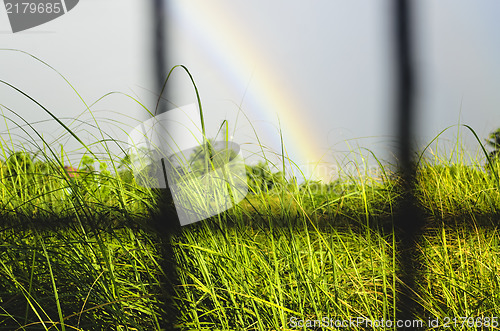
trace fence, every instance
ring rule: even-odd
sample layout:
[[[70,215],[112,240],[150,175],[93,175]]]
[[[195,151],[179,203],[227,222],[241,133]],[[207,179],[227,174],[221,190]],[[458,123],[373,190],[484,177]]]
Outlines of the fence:
[[[412,147],[410,143],[413,133],[414,108],[413,103],[414,76],[412,64],[411,0],[393,0],[390,7],[393,12],[389,15],[394,18],[394,33],[393,37],[395,54],[395,79],[397,88],[394,92],[396,99],[394,114],[398,119],[398,133],[399,143],[397,153],[399,161],[399,172],[404,182],[406,194],[394,225],[399,237],[401,244],[398,248],[400,252],[404,252],[399,277],[406,286],[402,286],[399,290],[401,294],[398,299],[399,314],[396,319],[409,321],[415,318],[414,314],[418,306],[415,300],[415,281],[414,277],[417,266],[417,254],[415,245],[423,222],[413,202],[414,197],[411,193],[415,176],[411,154]],[[166,55],[164,41],[164,13],[163,0],[154,0],[154,13],[155,31],[153,35],[156,41],[154,62],[156,67],[158,90],[161,90],[165,77],[165,59]],[[161,235],[170,237],[172,226],[159,226],[167,230]],[[174,266],[170,265],[169,274],[175,274]],[[171,252],[170,247],[165,250]]]

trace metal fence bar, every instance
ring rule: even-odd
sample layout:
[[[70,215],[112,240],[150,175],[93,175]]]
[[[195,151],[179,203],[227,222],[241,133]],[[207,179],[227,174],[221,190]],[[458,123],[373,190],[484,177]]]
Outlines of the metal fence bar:
[[[397,247],[401,265],[399,278],[402,282],[398,289],[399,297],[397,302],[398,306],[397,320],[414,320],[420,308],[416,296],[416,273],[418,269],[418,258],[416,246],[424,220],[419,214],[419,209],[416,204],[414,193],[416,170],[412,157],[413,151],[411,141],[414,134],[413,130],[414,112],[414,73],[412,63],[412,31],[411,0],[393,0],[395,56],[395,85],[395,115],[398,120],[397,134],[398,138],[398,148],[397,152],[399,164],[399,173],[401,181],[403,196],[395,221],[395,227],[399,243]]]
[[[159,96],[166,78],[167,72],[165,62],[166,64],[165,37],[165,32],[166,26],[165,22],[166,8],[164,0],[153,0],[153,7],[152,5],[153,13],[153,30],[154,41],[152,46],[153,50],[153,59],[154,67],[153,67],[156,83],[155,89]],[[155,115],[160,114],[167,111],[165,104],[166,103],[159,100],[158,107],[155,111]]]
[[[157,238],[161,247],[162,261],[161,266],[165,276],[162,282],[162,297],[158,302],[163,305],[164,314],[160,319],[160,324],[163,330],[174,330],[174,325],[179,314],[172,301],[175,296],[175,287],[179,282],[177,275],[173,249],[171,243],[171,238],[179,228],[177,216],[168,205],[172,200],[169,188],[165,189],[156,189],[159,207],[159,213],[153,216],[152,223],[153,231]],[[160,95],[168,72],[166,66],[167,59],[166,44],[166,24],[165,19],[167,11],[166,0],[153,0],[151,7],[153,20],[152,68],[155,78],[155,92],[158,95],[157,108],[151,111],[156,115],[163,113],[167,111],[166,102],[166,93]]]

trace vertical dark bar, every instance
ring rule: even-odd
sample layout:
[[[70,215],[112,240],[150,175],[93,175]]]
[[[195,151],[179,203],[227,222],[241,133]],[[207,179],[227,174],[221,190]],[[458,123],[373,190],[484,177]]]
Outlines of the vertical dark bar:
[[[153,0],[153,32],[154,40],[153,44],[154,64],[153,68],[156,82],[155,89],[159,96],[161,91],[167,74],[165,62],[166,64],[165,40],[166,36],[165,32],[166,26],[165,22],[166,8],[164,0]],[[156,115],[166,111],[165,103],[159,100],[157,108],[154,113]]]
[[[408,175],[411,170],[411,148],[412,126],[411,126],[413,111],[412,107],[413,103],[413,74],[411,66],[411,44],[410,21],[410,9],[409,0],[394,0],[395,6],[396,32],[396,66],[397,64],[396,77],[397,90],[396,92],[398,124],[398,136],[399,140],[398,151],[398,155],[400,163],[400,169]]]
[[[414,119],[414,74],[412,66],[412,52],[411,9],[410,0],[393,0],[395,27],[394,34],[395,40],[396,82],[396,115],[398,119],[398,146],[399,172],[402,188],[402,199],[395,222],[399,245],[398,250],[400,258],[400,278],[402,282],[399,289],[398,308],[397,320],[414,320],[420,309],[415,293],[416,289],[416,280],[418,268],[418,258],[416,246],[423,225],[415,199],[414,192],[416,171],[412,157],[413,151],[411,141],[414,133],[412,123]]]
[[[152,224],[154,234],[157,238],[158,242],[161,247],[162,262],[161,264],[165,277],[162,281],[162,297],[159,301],[163,306],[164,315],[160,317],[162,330],[173,330],[179,312],[175,307],[173,299],[175,295],[174,287],[178,282],[178,278],[175,269],[175,260],[171,243],[171,237],[179,228],[176,214],[171,205],[172,199],[170,191],[167,187],[166,189],[156,189],[158,208],[158,213],[153,215]],[[159,98],[166,97],[160,94],[163,88],[167,74],[166,67],[167,54],[165,49],[166,37],[166,24],[165,19],[167,11],[165,0],[153,0],[152,5],[153,30],[152,59],[156,93]],[[166,111],[166,104],[164,100],[158,99],[156,104],[156,109],[152,112],[156,115],[160,114]],[[162,165],[164,167],[163,158]]]

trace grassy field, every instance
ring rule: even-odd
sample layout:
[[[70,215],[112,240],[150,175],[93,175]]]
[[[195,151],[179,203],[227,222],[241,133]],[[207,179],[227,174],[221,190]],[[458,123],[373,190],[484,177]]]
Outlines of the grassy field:
[[[262,165],[247,168],[250,193],[237,206],[218,216],[180,229],[162,230],[162,223],[175,216],[173,205],[165,193],[137,186],[130,172],[123,170],[113,174],[103,168],[92,171],[88,158],[86,169],[71,177],[55,162],[41,161],[26,153],[6,150],[1,169],[0,296],[0,330],[159,330],[173,324],[181,330],[248,330],[335,329],[334,322],[365,318],[358,326],[351,325],[350,329],[378,329],[378,321],[395,321],[399,309],[400,257],[397,232],[391,227],[401,194],[397,177],[387,170],[384,175],[375,177],[362,174],[342,178],[328,185],[313,182],[297,185]],[[499,195],[497,180],[480,165],[463,159],[458,162],[428,157],[421,160],[415,195],[427,224],[418,243],[419,264],[416,293],[420,307],[417,316],[425,326],[437,319],[455,329],[475,329],[481,322],[496,326],[496,317],[500,312],[500,239],[497,227]],[[454,317],[470,317],[475,319],[448,320]]]
[[[401,251],[398,231],[394,224],[404,187],[392,167],[381,162],[368,152],[356,166],[355,174],[340,174],[339,179],[328,184],[313,182],[299,184],[264,164],[247,167],[249,194],[238,205],[212,218],[181,228],[172,225],[176,218],[174,206],[168,191],[141,187],[137,184],[126,157],[109,152],[95,156],[88,144],[76,172],[63,169],[68,158],[63,149],[57,150],[38,136],[38,148],[25,148],[10,138],[0,141],[0,330],[166,330],[174,327],[180,330],[333,330],[339,327],[350,330],[394,329],[401,306],[401,259],[410,252]],[[499,163],[487,158],[483,145],[478,156],[470,156],[459,142],[449,154],[432,152],[434,142],[419,154],[414,196],[425,225],[415,247],[418,262],[414,295],[418,303],[410,329],[500,330],[500,240],[498,226],[500,200]],[[363,170],[369,161],[380,166],[376,175]],[[67,127],[68,132],[77,140],[78,134]],[[107,139],[95,141],[102,146]]]

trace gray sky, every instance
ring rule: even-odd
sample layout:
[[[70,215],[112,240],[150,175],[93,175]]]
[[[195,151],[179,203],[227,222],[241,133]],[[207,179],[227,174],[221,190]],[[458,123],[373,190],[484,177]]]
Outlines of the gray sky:
[[[390,1],[274,0],[170,0],[168,8],[168,65],[183,64],[188,67],[198,86],[203,103],[209,136],[214,136],[221,121],[227,119],[235,142],[242,144],[250,163],[257,159],[251,155],[259,150],[252,125],[263,145],[280,153],[280,124],[287,154],[309,175],[318,163],[323,176],[331,174],[333,160],[341,161],[348,151],[359,152],[359,146],[371,149],[381,158],[390,160],[394,146],[392,65]],[[419,81],[417,98],[419,144],[428,142],[443,129],[459,122],[471,125],[482,139],[500,125],[500,66],[497,60],[500,56],[499,23],[495,16],[500,6],[496,0],[482,1],[449,0],[445,1],[418,0],[415,12],[416,41],[415,54]],[[131,95],[153,111],[154,105],[154,87],[151,71],[151,44],[150,9],[145,0],[82,0],[74,9],[56,20],[23,32],[11,34],[5,9],[0,8],[0,47],[18,49],[31,53],[51,65],[69,80],[89,105],[108,92],[119,91]],[[62,78],[39,62],[20,52],[0,51],[0,78],[23,90],[77,130],[85,142],[95,142],[97,131],[91,127],[92,118],[87,112],[80,116],[84,123],[70,121],[85,110],[85,106]],[[110,96],[91,107],[104,131],[116,139],[127,141],[127,132],[149,116],[134,100],[119,94]],[[47,114],[10,88],[2,85],[0,89],[0,104],[13,109],[29,123],[49,119]],[[186,74],[179,70],[174,73],[168,83],[171,106],[194,103],[196,99]],[[41,122],[35,128],[48,139],[56,140],[63,131],[55,123]],[[476,150],[472,136],[463,129],[460,133],[472,152]],[[9,125],[18,145],[25,134]],[[68,151],[79,146],[70,139],[62,140]],[[444,137],[451,142],[458,131],[454,128]],[[2,139],[8,139],[2,122]],[[4,109],[6,117],[15,118]]]

